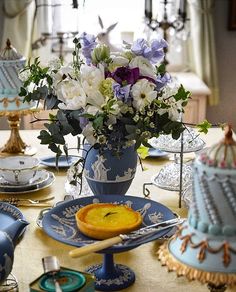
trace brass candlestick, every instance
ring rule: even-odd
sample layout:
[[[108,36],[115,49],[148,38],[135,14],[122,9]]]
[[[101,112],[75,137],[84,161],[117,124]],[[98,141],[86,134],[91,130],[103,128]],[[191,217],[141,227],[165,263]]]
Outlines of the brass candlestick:
[[[10,137],[7,142],[0,150],[0,155],[6,155],[17,154],[30,155],[34,155],[37,151],[36,147],[32,147],[23,142],[19,132],[21,117],[21,115],[25,115],[30,113],[32,112],[31,108],[26,110],[9,112],[9,111],[4,112],[0,112],[0,116],[7,116],[10,130],[11,130]]]

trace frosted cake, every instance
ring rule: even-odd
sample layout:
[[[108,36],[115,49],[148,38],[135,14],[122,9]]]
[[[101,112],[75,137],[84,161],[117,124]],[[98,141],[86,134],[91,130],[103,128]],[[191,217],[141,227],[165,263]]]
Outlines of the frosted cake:
[[[169,270],[175,270],[178,275],[184,275],[191,280],[196,279],[204,283],[208,283],[216,285],[236,285],[236,142],[233,140],[231,128],[228,126],[224,139],[204,152],[195,160],[194,167],[193,197],[188,214],[188,220],[179,229],[171,240],[159,250],[159,259],[168,266]]]
[[[7,40],[6,47],[0,53],[0,111],[16,111],[20,110],[29,109],[33,104],[27,102],[23,103],[23,98],[18,95],[21,85],[22,87],[22,82],[18,76],[20,69],[24,68],[26,59],[19,54],[16,49],[12,47],[10,42],[11,41]]]

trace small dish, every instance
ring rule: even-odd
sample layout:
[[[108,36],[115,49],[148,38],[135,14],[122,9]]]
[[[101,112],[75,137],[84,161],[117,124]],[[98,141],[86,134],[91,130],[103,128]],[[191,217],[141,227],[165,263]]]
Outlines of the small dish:
[[[59,157],[58,163],[58,167],[61,168],[68,168],[73,164],[76,162],[77,162],[78,158],[77,156],[69,155],[67,156],[63,155]],[[47,156],[49,157],[45,157],[41,158],[41,159],[40,163],[49,167],[56,167],[56,157],[54,156]]]
[[[30,179],[31,179],[35,176],[37,169],[38,166],[40,162],[39,159],[28,156],[14,156],[12,157],[8,157],[0,158],[0,177],[1,177],[10,184],[15,185],[22,185],[28,183]]]
[[[148,156],[146,157],[164,157],[168,155],[168,153],[163,151],[159,149],[151,148],[149,148],[148,152]]]

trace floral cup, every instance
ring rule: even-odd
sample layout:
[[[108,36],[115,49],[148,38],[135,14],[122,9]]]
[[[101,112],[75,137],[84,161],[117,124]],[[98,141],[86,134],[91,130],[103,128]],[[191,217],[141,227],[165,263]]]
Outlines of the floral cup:
[[[8,157],[2,158],[0,160],[0,175],[4,180],[10,184],[15,185],[25,184],[29,182],[35,175],[37,171],[37,168],[40,162],[39,159],[28,156],[16,156],[12,157]]]

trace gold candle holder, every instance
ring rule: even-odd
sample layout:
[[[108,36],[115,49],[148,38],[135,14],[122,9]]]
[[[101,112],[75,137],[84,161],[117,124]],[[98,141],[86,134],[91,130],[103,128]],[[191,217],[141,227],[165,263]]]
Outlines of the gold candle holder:
[[[10,133],[10,137],[6,143],[1,149],[0,147],[0,155],[5,156],[14,154],[25,155],[32,155],[36,154],[37,150],[36,148],[28,145],[23,141],[20,135],[19,129],[20,127],[21,116],[24,115],[32,113],[32,111],[36,111],[31,109],[26,109],[28,110],[16,111],[12,111],[0,112],[0,116],[7,116],[9,127],[11,132]]]

